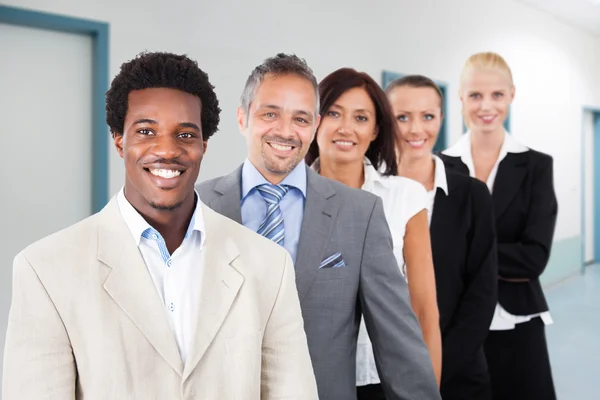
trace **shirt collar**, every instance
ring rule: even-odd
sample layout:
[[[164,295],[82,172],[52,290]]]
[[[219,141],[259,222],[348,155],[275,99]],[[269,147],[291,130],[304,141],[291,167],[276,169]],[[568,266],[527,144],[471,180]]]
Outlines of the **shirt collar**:
[[[388,187],[389,180],[378,171],[374,167],[371,162],[366,156],[363,160],[364,170],[364,182],[362,188],[364,190],[370,191],[373,187],[375,183],[378,183]],[[312,169],[316,172],[320,174],[320,160],[318,156],[310,167]]]
[[[460,157],[463,162],[469,169],[472,176],[474,169],[471,148],[471,133],[469,129],[455,145],[443,151],[443,154],[454,157]],[[529,151],[529,148],[523,145],[515,139],[505,129],[504,134],[504,139],[497,162],[498,164],[505,158],[508,153],[521,153]]]
[[[446,173],[445,166],[442,160],[437,156],[433,154],[433,159],[435,164],[434,183],[434,188],[441,188],[447,196],[449,193]]]
[[[242,200],[255,188],[260,185],[269,183],[247,157],[242,168]],[[286,177],[280,184],[290,186],[301,191],[304,197],[306,197],[307,178],[305,161],[303,159]]]
[[[148,228],[155,230],[139,213],[126,198],[124,194],[124,188],[122,187],[117,196],[117,202],[121,213],[135,241],[137,246],[139,246],[142,235]],[[202,203],[198,194],[195,190],[196,206],[185,236],[186,238],[194,231],[199,231],[203,240],[205,229],[202,208]]]
[[[365,182],[362,189],[369,190],[375,182],[387,186],[391,185],[391,181],[388,176],[384,176],[374,168],[369,159],[365,157],[364,159],[365,171]],[[442,189],[447,196],[448,194],[448,187],[445,167],[443,161],[437,156],[433,155],[435,166],[434,187]],[[382,169],[386,169],[384,165]]]
[[[371,191],[375,184],[379,184],[389,188],[390,182],[389,176],[384,176],[380,171],[385,169],[385,166],[381,167],[379,172],[373,165],[370,160],[365,156],[363,161],[364,167],[364,182],[362,188],[364,190]]]
[[[309,167],[318,174],[320,174],[320,160],[318,156],[314,161]]]

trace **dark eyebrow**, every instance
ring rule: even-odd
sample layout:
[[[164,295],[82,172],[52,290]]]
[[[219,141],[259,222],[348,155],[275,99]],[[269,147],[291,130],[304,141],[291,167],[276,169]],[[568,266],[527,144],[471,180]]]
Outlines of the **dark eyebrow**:
[[[179,124],[179,127],[184,128],[191,128],[196,130],[199,131],[201,130],[197,124],[190,122],[183,122]],[[155,120],[145,118],[143,119],[135,120],[134,125],[141,124],[153,124],[155,125],[159,123]]]
[[[279,106],[271,104],[262,104],[257,108],[260,109],[264,109],[264,108],[276,110],[281,110],[283,109]],[[312,118],[315,116],[313,114],[304,110],[299,109],[292,112],[295,114],[305,115]]]
[[[201,131],[200,127],[194,123],[188,122],[184,122],[179,124],[179,126],[182,128],[191,128],[197,130],[197,131]]]
[[[431,114],[435,113],[435,110],[431,109],[427,109],[425,110],[415,111],[411,111],[401,110],[396,113],[396,115],[405,114]]]
[[[357,109],[352,111],[362,113],[374,114],[372,112],[366,109]],[[335,103],[329,108],[338,108],[342,110],[344,110],[346,109],[342,106],[336,103]]]
[[[265,105],[261,105],[258,107],[259,109],[266,108],[272,109],[279,110],[282,108],[276,105],[268,104],[263,104]]]
[[[134,122],[133,125],[140,124],[157,124],[157,121],[150,119],[139,119]]]

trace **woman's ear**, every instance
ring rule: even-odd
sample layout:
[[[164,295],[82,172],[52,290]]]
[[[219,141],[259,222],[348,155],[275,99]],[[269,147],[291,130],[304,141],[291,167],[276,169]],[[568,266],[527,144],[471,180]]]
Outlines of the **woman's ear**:
[[[372,136],[371,142],[373,142],[377,137],[379,133],[379,127],[378,124],[375,128],[375,129]]]

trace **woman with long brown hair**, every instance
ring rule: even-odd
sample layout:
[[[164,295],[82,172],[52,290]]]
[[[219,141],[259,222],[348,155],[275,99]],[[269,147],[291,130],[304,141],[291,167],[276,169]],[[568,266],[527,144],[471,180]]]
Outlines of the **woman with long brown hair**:
[[[395,256],[407,279],[413,309],[420,323],[424,338],[429,350],[438,384],[441,370],[441,344],[433,267],[428,226],[425,189],[413,180],[396,176],[397,171],[396,148],[396,125],[388,102],[383,91],[371,77],[364,73],[348,68],[342,68],[330,74],[320,82],[321,121],[306,158],[307,163],[322,175],[339,181],[349,186],[367,190],[381,197],[392,236]],[[385,398],[376,368],[374,355],[364,323],[361,323],[357,349],[357,398],[373,400]]]

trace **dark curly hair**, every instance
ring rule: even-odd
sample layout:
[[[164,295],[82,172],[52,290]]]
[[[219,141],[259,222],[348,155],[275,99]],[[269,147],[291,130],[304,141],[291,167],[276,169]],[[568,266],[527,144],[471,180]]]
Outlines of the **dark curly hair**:
[[[113,80],[109,89],[106,93],[106,121],[113,135],[123,135],[124,123],[128,107],[128,96],[131,91],[152,88],[165,88],[176,89],[199,97],[201,101],[201,124],[203,139],[208,140],[218,129],[221,109],[213,86],[210,82],[207,74],[199,68],[197,62],[184,55],[180,55],[164,52],[142,52],[134,59],[123,64],[119,73]]]

